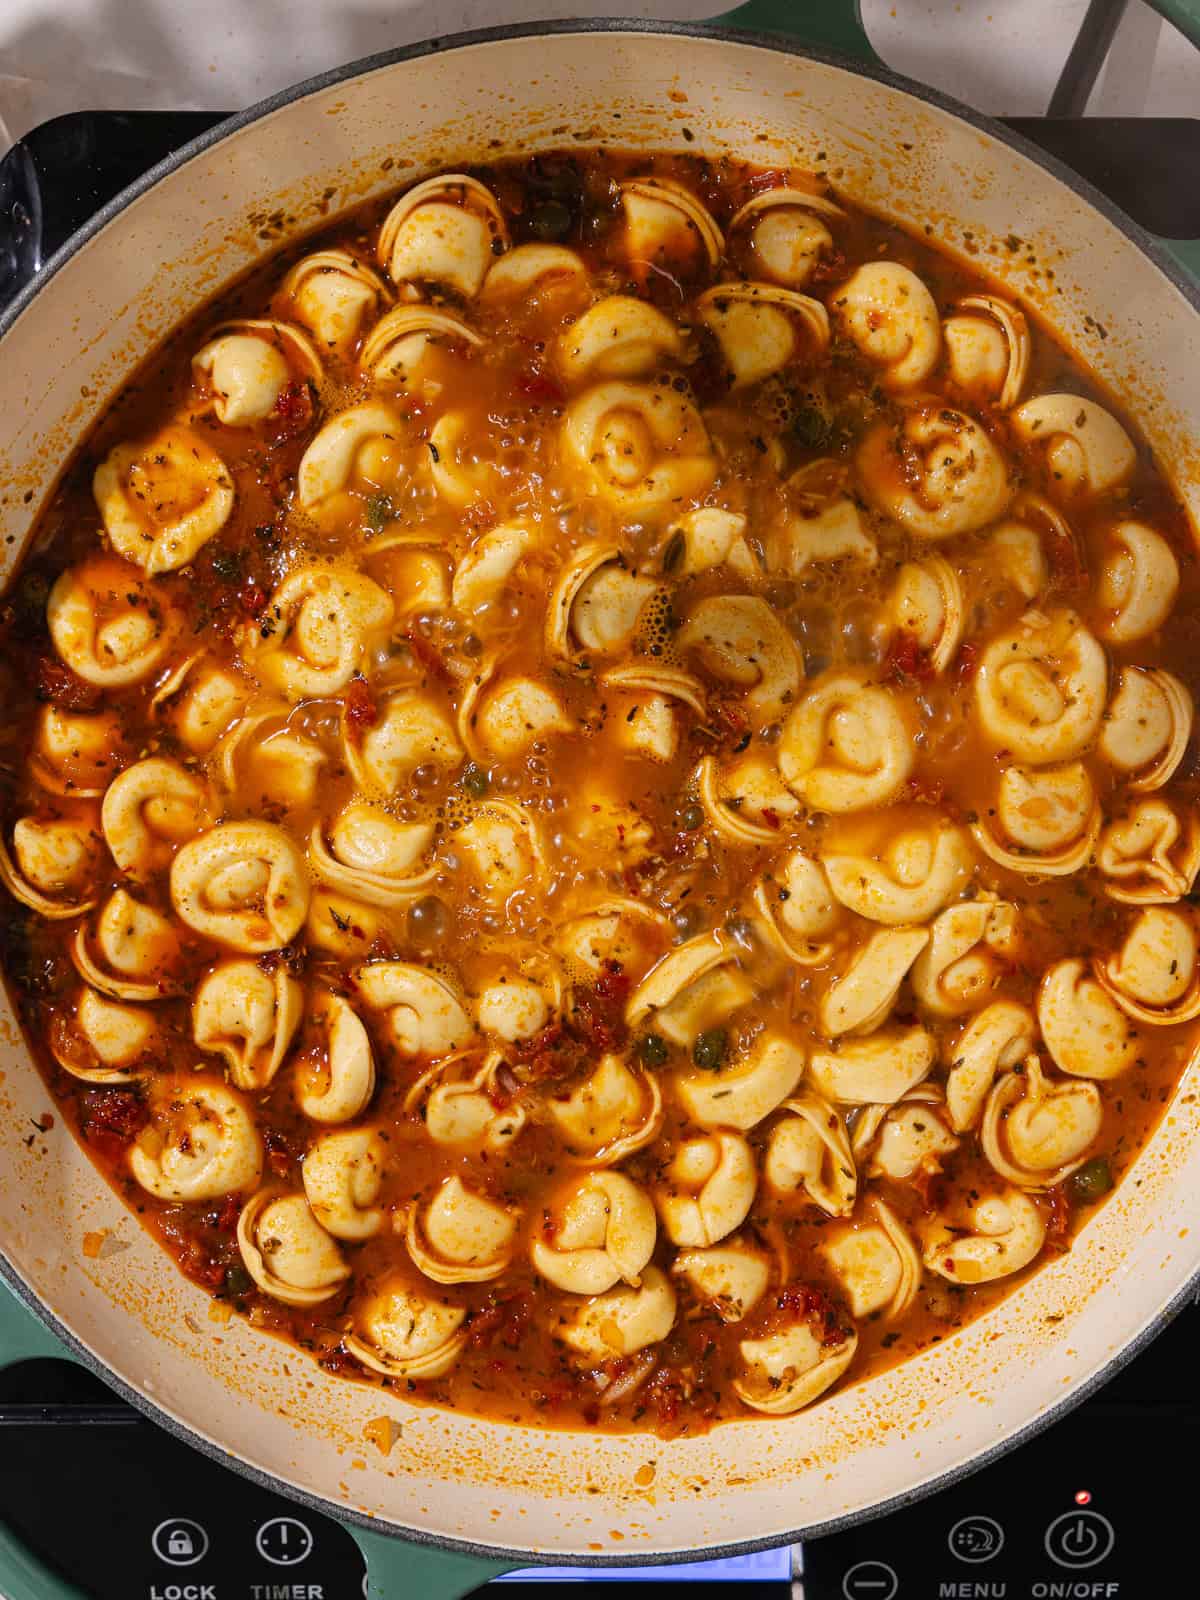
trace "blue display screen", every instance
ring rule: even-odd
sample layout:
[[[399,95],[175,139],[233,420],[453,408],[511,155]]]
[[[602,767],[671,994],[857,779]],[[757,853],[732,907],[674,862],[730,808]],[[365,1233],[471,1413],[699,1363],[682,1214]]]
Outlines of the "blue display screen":
[[[789,1582],[793,1572],[792,1547],[779,1548],[722,1559],[686,1563],[632,1567],[538,1567],[511,1572],[493,1580],[494,1583],[517,1582],[527,1583],[576,1581],[660,1582],[685,1583],[690,1581],[739,1583]]]

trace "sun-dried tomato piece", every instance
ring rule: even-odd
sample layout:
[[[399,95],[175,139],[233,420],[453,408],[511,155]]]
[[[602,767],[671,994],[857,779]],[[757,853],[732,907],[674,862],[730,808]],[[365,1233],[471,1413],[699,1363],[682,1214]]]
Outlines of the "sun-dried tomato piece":
[[[39,659],[37,669],[37,691],[39,699],[50,702],[66,711],[93,711],[100,703],[102,696],[101,689],[87,683],[63,663],[52,657],[44,656]]]
[[[343,700],[345,718],[352,735],[359,737],[366,728],[372,726],[378,721],[379,709],[369,684],[360,673],[352,678],[346,690]]]

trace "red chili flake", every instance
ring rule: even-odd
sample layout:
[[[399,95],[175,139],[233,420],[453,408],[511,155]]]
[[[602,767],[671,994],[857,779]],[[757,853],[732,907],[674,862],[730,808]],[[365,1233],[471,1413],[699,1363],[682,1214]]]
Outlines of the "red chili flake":
[[[535,1317],[535,1296],[530,1290],[519,1290],[513,1293],[493,1296],[481,1313],[470,1322],[470,1342],[477,1348],[497,1344],[510,1351],[518,1350]],[[487,1317],[486,1326],[477,1326]]]
[[[847,275],[847,258],[841,250],[833,249],[823,254],[809,276],[809,283],[818,284],[842,281]]]
[[[535,406],[559,406],[565,402],[565,391],[555,379],[535,368],[528,368],[517,375],[514,386],[519,393],[525,397]]]
[[[253,580],[248,580],[238,594],[238,602],[249,617],[257,621],[268,608],[268,596],[261,586]]]
[[[263,1131],[263,1141],[267,1154],[268,1163],[275,1175],[281,1178],[287,1177],[295,1163],[295,1157],[283,1135],[276,1130],[268,1128]]]
[[[668,1367],[660,1367],[643,1386],[640,1392],[641,1402],[652,1408],[660,1430],[670,1430],[677,1424],[680,1412],[686,1399],[685,1388],[678,1374]]]
[[[190,1276],[210,1289],[219,1289],[224,1285],[228,1269],[225,1264],[211,1258],[201,1256],[188,1262],[185,1268]]]
[[[1072,1206],[1064,1184],[1059,1184],[1047,1190],[1046,1195],[1049,1207],[1045,1242],[1047,1250],[1057,1253],[1064,1253],[1071,1247],[1069,1238],[1073,1217]]]
[[[101,700],[101,691],[80,678],[66,665],[54,658],[40,657],[37,667],[37,693],[40,700],[49,701],[62,709],[70,711],[86,711],[95,709]]]
[[[91,1091],[84,1097],[81,1106],[81,1131],[86,1142],[97,1148],[111,1159],[123,1152],[149,1121],[149,1111],[144,1101],[133,1092],[112,1089]]]
[[[1082,554],[1074,538],[1049,526],[1043,530],[1043,545],[1051,572],[1052,585],[1059,590],[1077,590],[1085,584],[1086,574]]]
[[[781,819],[777,811],[770,807],[763,807],[761,811],[762,820],[767,827],[773,830],[779,830],[782,824]]]
[[[626,1041],[629,1032],[624,1020],[624,1006],[631,987],[630,980],[621,970],[619,964],[609,961],[598,980],[590,986],[575,986],[572,991],[569,1016],[571,1029],[589,1048],[601,1054],[620,1049]]]
[[[923,682],[931,680],[936,674],[928,654],[912,634],[901,631],[893,637],[885,659],[885,666],[895,678],[913,678]]]
[[[240,1197],[234,1193],[226,1196],[220,1208],[213,1217],[211,1225],[219,1231],[232,1233],[237,1226],[242,1207]]]
[[[379,709],[369,685],[364,675],[358,674],[351,679],[346,691],[343,702],[346,721],[353,735],[360,737],[364,729],[373,725],[378,721]]]
[[[442,681],[450,681],[451,675],[441,653],[434,644],[419,631],[414,624],[410,624],[405,632],[405,637],[416,660],[426,671]]]
[[[339,1346],[320,1358],[318,1365],[327,1372],[344,1377],[360,1377],[364,1374],[362,1366],[352,1354]]]
[[[284,385],[277,398],[274,409],[279,416],[289,419],[293,419],[302,414],[307,416],[311,411],[311,399],[307,384],[294,380]]]
[[[843,1341],[845,1334],[840,1313],[828,1295],[815,1285],[796,1281],[785,1286],[778,1294],[777,1303],[780,1310],[815,1324],[814,1329],[822,1344],[837,1344]]]

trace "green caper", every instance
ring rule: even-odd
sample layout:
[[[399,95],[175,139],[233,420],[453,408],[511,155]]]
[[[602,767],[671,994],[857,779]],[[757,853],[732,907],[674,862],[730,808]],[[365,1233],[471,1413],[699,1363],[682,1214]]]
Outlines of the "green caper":
[[[253,1280],[244,1267],[239,1264],[230,1266],[226,1271],[225,1288],[232,1298],[240,1298],[249,1293],[254,1287]]]
[[[666,1041],[658,1034],[651,1033],[643,1036],[637,1041],[637,1053],[642,1064],[648,1067],[661,1066],[667,1061],[669,1052]]]
[[[461,778],[461,785],[465,792],[475,798],[483,798],[487,794],[490,787],[490,781],[487,771],[475,763],[471,762],[466,765]]]
[[[1103,1157],[1096,1157],[1086,1162],[1071,1175],[1069,1182],[1073,1197],[1080,1203],[1091,1204],[1097,1202],[1112,1189],[1114,1181],[1108,1160]]]
[[[698,1036],[693,1045],[693,1058],[697,1066],[706,1070],[719,1070],[724,1060],[728,1045],[728,1036],[725,1029],[716,1028],[705,1031]]]
[[[560,241],[570,233],[573,222],[572,213],[566,205],[557,200],[547,200],[534,208],[530,213],[529,222],[530,229],[537,238],[544,241]]]
[[[691,804],[682,811],[679,818],[679,824],[682,831],[689,832],[697,830],[703,825],[704,815],[702,808],[696,804]]]

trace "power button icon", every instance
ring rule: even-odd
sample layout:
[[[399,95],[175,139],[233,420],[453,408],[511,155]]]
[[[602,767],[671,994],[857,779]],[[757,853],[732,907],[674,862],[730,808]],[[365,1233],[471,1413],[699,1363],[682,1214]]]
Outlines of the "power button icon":
[[[1044,1542],[1047,1554],[1058,1566],[1070,1569],[1084,1569],[1097,1565],[1111,1553],[1115,1543],[1115,1532],[1109,1520],[1095,1511],[1082,1509],[1068,1512],[1054,1520],[1047,1529]]]

